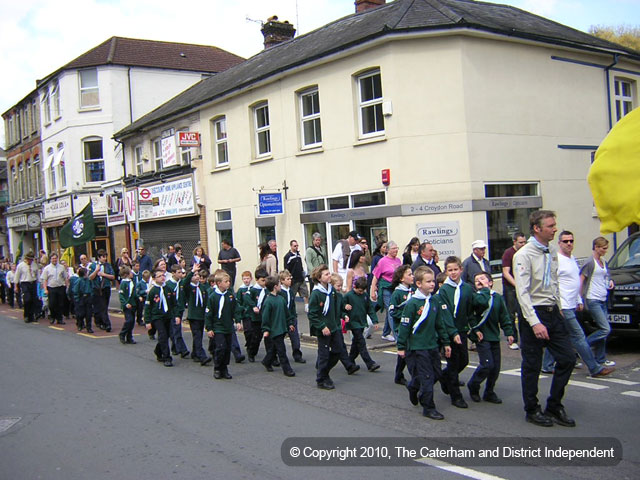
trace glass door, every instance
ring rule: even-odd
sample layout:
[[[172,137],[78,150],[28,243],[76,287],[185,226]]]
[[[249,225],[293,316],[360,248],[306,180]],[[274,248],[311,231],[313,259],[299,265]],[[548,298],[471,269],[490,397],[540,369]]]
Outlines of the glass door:
[[[345,223],[333,223],[329,224],[329,234],[327,240],[327,254],[331,259],[332,253],[339,241],[339,240],[347,238],[349,233],[352,229],[351,222]]]

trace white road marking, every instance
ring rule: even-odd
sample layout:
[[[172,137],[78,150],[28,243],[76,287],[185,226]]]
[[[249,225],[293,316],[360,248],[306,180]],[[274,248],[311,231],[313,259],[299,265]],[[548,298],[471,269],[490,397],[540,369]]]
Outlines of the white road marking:
[[[639,385],[640,383],[640,382],[636,382],[620,379],[614,378],[596,377],[592,379],[595,380],[609,382],[614,383],[622,385],[629,386]]]
[[[569,380],[568,384],[573,386],[577,386],[585,388],[587,388],[595,390],[599,390],[608,389],[609,387],[607,386],[588,383],[579,381]]]
[[[504,478],[470,469],[465,467],[455,466],[434,459],[426,458],[422,458],[415,461],[423,464],[431,466],[453,473],[477,480],[506,480]]]
[[[621,395],[633,396],[634,397],[640,397],[640,392],[636,391],[625,391],[627,392],[622,392]]]

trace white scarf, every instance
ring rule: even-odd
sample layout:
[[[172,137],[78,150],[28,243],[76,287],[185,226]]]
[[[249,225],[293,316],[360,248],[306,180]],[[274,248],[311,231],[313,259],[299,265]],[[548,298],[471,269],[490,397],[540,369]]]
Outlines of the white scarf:
[[[462,280],[460,280],[458,284],[457,284],[449,278],[447,278],[444,283],[453,287],[456,289],[454,295],[454,318],[456,318],[458,312],[457,312],[459,304],[461,293]]]
[[[191,287],[195,287],[196,297],[196,307],[204,305],[203,304],[203,297],[201,291],[199,287],[199,283],[193,284],[195,283],[191,283]]]
[[[494,291],[490,291],[490,298],[489,303],[487,308],[483,311],[482,316],[480,322],[473,328],[477,329],[486,321],[493,305],[495,292]]]
[[[286,292],[287,298],[287,308],[289,308],[290,302],[290,292],[289,288],[285,287],[286,286],[281,285],[281,290],[285,292]]]
[[[332,293],[333,289],[331,284],[328,285],[328,289],[327,289],[319,283],[314,288],[314,290],[318,290],[326,295],[326,301],[323,308],[323,315],[327,315],[328,312],[330,307],[330,294]]]
[[[224,306],[225,300],[225,296],[226,290],[225,292],[221,292],[218,287],[217,284],[214,288],[214,292],[219,295],[220,295],[218,313],[218,318],[221,319],[222,317],[222,311]]]
[[[425,296],[422,292],[418,290],[412,297],[421,300],[425,300],[423,307],[423,310],[420,316],[413,326],[412,333],[415,334],[418,329],[424,321],[428,316],[430,308],[430,302],[431,294]]]
[[[159,285],[154,282],[153,281],[153,285],[159,287],[160,291],[160,298],[161,300],[159,305],[159,309],[162,309],[166,314],[168,311],[168,306],[166,297],[164,293],[164,285]]]
[[[134,287],[133,282],[132,283],[131,279],[124,279],[123,282],[129,282],[129,291],[128,298],[129,300],[132,296],[133,291]]]
[[[263,301],[265,297],[265,288],[257,284],[254,284],[251,288],[260,290],[260,292],[259,296],[257,300],[257,308],[260,309]]]

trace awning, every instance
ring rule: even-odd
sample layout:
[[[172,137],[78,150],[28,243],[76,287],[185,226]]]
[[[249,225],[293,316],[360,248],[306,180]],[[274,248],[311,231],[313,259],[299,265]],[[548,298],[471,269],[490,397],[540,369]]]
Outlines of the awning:
[[[64,148],[62,148],[56,153],[54,163],[53,161],[53,166],[54,168],[58,166],[61,162],[63,158],[64,154]],[[61,163],[64,165],[64,162]]]
[[[47,222],[42,222],[42,226],[45,228],[51,228],[63,226],[64,224],[68,222],[69,219],[58,219],[60,220],[56,220]]]
[[[43,168],[45,171],[49,169],[51,166],[53,162],[54,158],[54,154],[52,154],[47,157],[45,162]]]

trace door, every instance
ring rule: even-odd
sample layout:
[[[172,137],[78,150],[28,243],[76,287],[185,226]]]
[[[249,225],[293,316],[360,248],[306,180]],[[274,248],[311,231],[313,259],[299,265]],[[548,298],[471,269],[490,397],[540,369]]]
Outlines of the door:
[[[329,238],[327,238],[327,249],[328,247],[327,255],[331,258],[333,251],[338,243],[339,240],[347,238],[349,233],[352,229],[351,222],[345,223],[333,223],[329,224]],[[329,260],[330,264],[331,266],[331,260]]]

